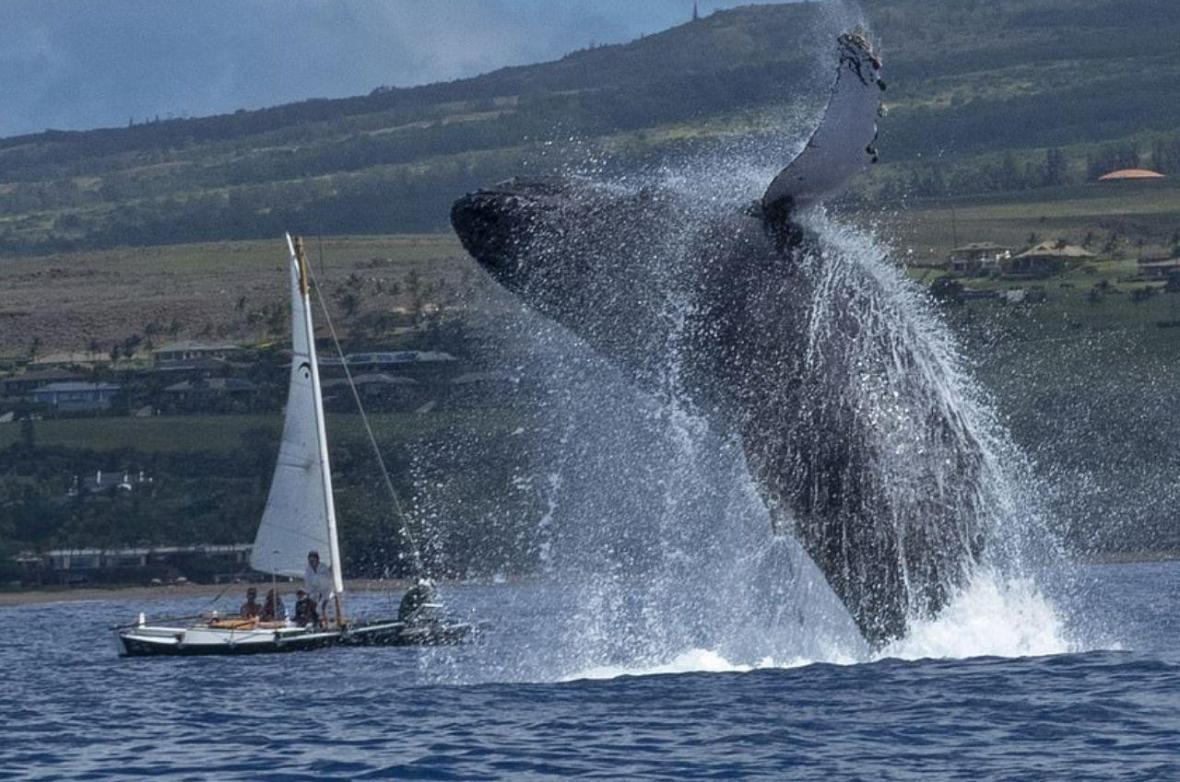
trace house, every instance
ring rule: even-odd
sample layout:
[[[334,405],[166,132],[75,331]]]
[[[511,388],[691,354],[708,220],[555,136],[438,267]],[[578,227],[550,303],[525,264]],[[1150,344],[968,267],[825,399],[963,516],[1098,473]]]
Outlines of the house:
[[[1061,240],[1042,242],[1002,262],[1001,267],[1005,275],[1016,277],[1043,277],[1063,271],[1069,267],[1098,257],[1081,247],[1068,244]]]
[[[168,408],[184,410],[240,410],[248,406],[258,393],[258,386],[249,380],[241,378],[212,377],[186,380],[172,384],[164,388],[162,394]]]
[[[452,355],[443,351],[421,350],[406,350],[402,351],[378,351],[348,354],[343,361],[335,357],[323,357],[319,360],[321,371],[325,374],[337,376],[343,374],[342,365],[346,362],[349,369],[354,372],[376,373],[395,371],[400,375],[428,381],[451,374],[464,363]]]
[[[1097,178],[1099,182],[1112,182],[1153,180],[1165,179],[1164,175],[1152,170],[1139,168],[1114,170]]]
[[[55,583],[74,584],[90,582],[148,580],[155,576],[175,576],[181,573],[204,576],[201,580],[220,581],[228,574],[237,574],[246,571],[251,544],[200,544],[185,546],[130,547],[106,549],[90,548],[58,549],[42,552],[24,551],[14,559],[23,567],[25,583]]]
[[[32,361],[31,365],[41,370],[48,370],[57,368],[84,367],[92,367],[98,365],[106,365],[111,363],[110,357],[107,353],[84,351],[77,351],[73,352],[60,352],[39,356]]]
[[[212,357],[199,357],[200,358],[170,360],[155,364],[151,371],[156,374],[161,376],[197,378],[228,374],[235,367],[227,359]]]
[[[948,265],[951,271],[971,274],[998,270],[1001,262],[1011,257],[1011,248],[1004,247],[990,242],[979,242],[952,249],[948,261]]]
[[[52,383],[85,381],[88,377],[86,374],[74,371],[60,370],[45,370],[43,371],[32,371],[21,374],[8,376],[0,381],[0,397],[19,397],[24,396],[34,389]]]
[[[85,494],[94,494],[112,490],[130,492],[153,484],[153,479],[146,477],[142,470],[135,474],[127,472],[116,472],[97,470],[93,476],[82,477],[75,474],[71,486],[67,491],[67,497],[75,497]]]
[[[49,406],[60,412],[93,412],[109,410],[112,406],[113,400],[122,390],[121,385],[97,382],[57,382],[47,384],[34,389],[29,394],[31,401]]]
[[[411,405],[417,402],[421,392],[420,383],[412,378],[384,373],[367,373],[353,376],[352,380],[365,405],[376,404]],[[321,386],[325,393],[325,403],[331,403],[337,409],[353,410],[355,403],[348,388],[348,379],[338,378],[322,381]]]
[[[211,358],[224,359],[240,354],[244,349],[236,344],[228,343],[204,343],[193,341],[181,341],[159,347],[152,351],[153,363],[158,367],[167,366],[180,362]]]
[[[1155,255],[1145,255],[1138,260],[1138,276],[1145,279],[1156,280],[1166,280],[1174,273],[1180,272],[1180,257],[1171,257],[1167,254],[1159,254]]]

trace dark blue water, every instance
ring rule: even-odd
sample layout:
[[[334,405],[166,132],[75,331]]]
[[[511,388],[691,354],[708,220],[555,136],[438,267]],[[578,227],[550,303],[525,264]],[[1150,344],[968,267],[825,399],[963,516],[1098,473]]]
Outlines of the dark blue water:
[[[558,682],[540,663],[534,681],[491,681],[510,638],[498,637],[454,654],[408,649],[347,649],[256,658],[118,659],[104,627],[146,608],[150,614],[203,607],[205,600],[71,603],[0,609],[4,630],[0,637],[0,777],[53,778],[313,779],[318,778],[517,779],[566,777],[699,779],[1180,779],[1180,563],[1092,567],[1085,605],[1073,608],[1106,628],[1124,648],[1033,657],[883,660],[849,665],[817,664],[736,672],[691,672]],[[523,623],[545,622],[544,615],[496,617],[505,597],[525,586],[451,588],[449,596],[458,611],[477,610],[514,634]]]

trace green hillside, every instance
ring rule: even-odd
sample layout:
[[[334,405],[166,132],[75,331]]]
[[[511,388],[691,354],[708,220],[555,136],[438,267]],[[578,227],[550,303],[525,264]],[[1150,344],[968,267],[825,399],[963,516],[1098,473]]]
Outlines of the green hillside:
[[[323,233],[386,233],[445,229],[449,204],[458,193],[514,173],[559,168],[599,147],[618,165],[635,165],[684,154],[733,133],[774,132],[767,113],[794,98],[820,97],[831,73],[822,60],[835,33],[856,22],[837,5],[807,3],[738,8],[622,45],[581,50],[553,63],[505,69],[476,78],[410,89],[378,88],[371,95],[339,100],[314,100],[256,111],[85,132],[52,132],[0,140],[0,252],[12,254],[136,244],[155,244],[275,236],[284,228]],[[877,0],[865,3],[868,22],[887,60],[889,115],[882,123],[883,164],[859,187],[860,196],[940,196],[1077,184],[1108,165],[1142,162],[1180,173],[1180,64],[1171,54],[1180,31],[1180,8],[1168,0],[960,0],[932,3],[921,0]]]

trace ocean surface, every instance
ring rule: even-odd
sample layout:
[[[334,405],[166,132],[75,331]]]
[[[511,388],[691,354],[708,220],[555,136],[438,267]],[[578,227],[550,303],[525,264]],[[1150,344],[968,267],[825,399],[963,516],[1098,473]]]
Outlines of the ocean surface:
[[[688,649],[663,661],[572,671],[545,664],[546,591],[543,585],[454,586],[444,592],[453,612],[491,622],[481,642],[457,650],[351,649],[233,658],[120,659],[106,628],[146,610],[149,617],[207,609],[209,599],[71,602],[0,609],[0,778],[318,779],[322,778],[505,779],[565,778],[765,779],[1180,780],[1180,563],[1088,566],[1079,606],[1053,608],[1062,626],[1026,607],[983,599],[957,610],[971,614],[934,629],[920,628],[915,638],[867,661],[734,664],[708,649]],[[533,648],[533,671],[502,663],[516,636]],[[397,593],[354,596],[356,610],[381,611]],[[1014,656],[986,656],[998,639]]]

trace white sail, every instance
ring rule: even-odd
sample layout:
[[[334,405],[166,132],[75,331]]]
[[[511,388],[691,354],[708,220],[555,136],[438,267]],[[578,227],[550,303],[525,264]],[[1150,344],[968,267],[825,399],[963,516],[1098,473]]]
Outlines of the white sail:
[[[304,575],[308,552],[314,550],[320,554],[321,566],[331,567],[334,589],[338,595],[343,591],[331,480],[305,262],[287,235],[290,254],[292,329],[292,361],[286,412],[279,453],[266,504],[250,557],[250,565],[258,571],[296,577]]]

